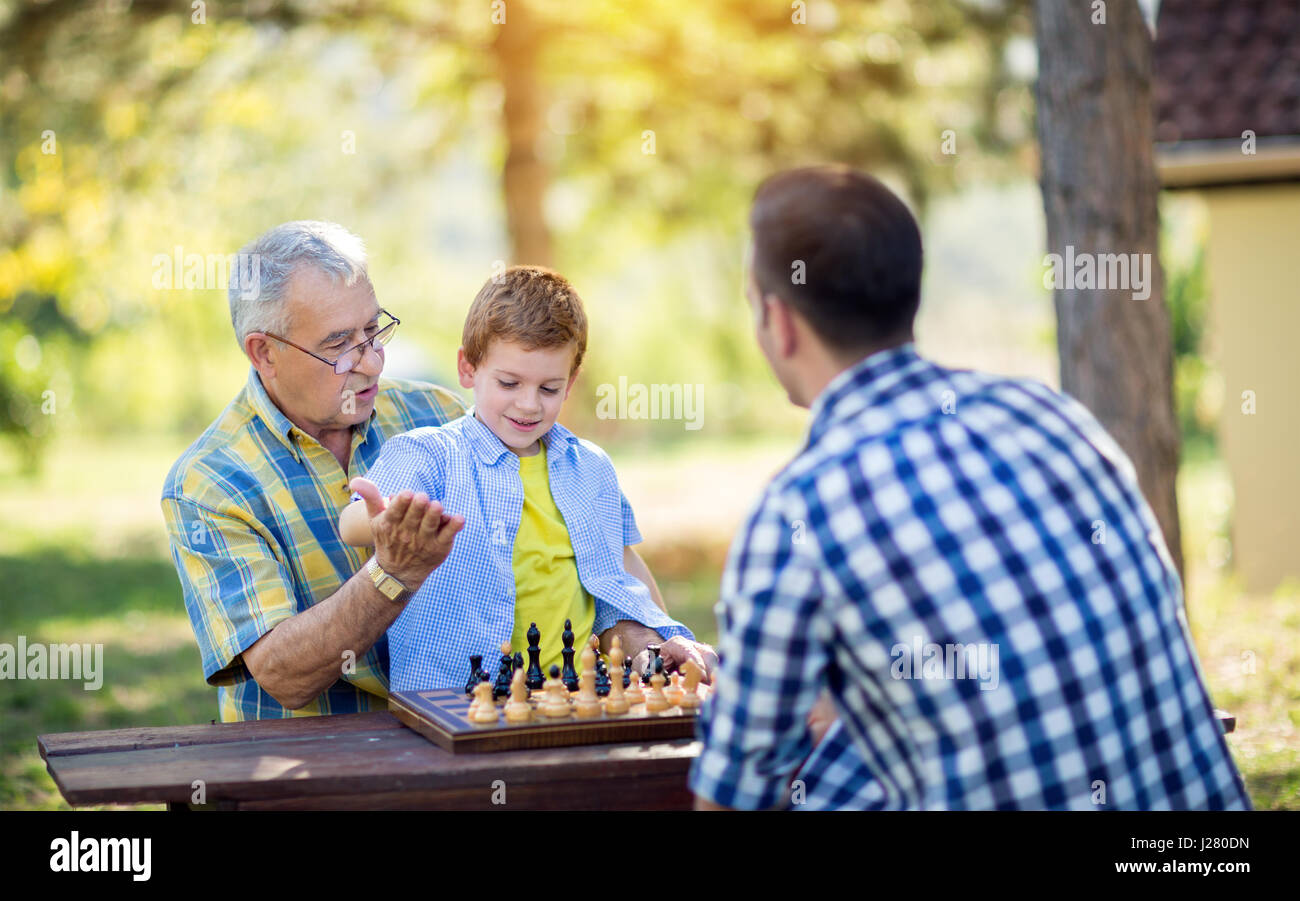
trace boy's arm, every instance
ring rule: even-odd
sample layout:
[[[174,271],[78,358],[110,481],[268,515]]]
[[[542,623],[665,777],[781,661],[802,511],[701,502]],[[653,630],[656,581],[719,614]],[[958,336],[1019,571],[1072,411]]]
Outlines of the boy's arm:
[[[660,609],[667,613],[666,607],[654,578],[643,560],[632,546],[626,545],[624,556],[624,565],[626,572],[641,581],[646,585],[653,600]]]
[[[352,502],[342,512],[339,522],[339,534],[344,543],[353,546],[369,547],[375,544],[367,502],[373,502],[379,510],[386,509],[391,499],[382,497],[375,483],[366,478],[358,477],[349,482],[349,489],[362,497]]]
[[[367,511],[366,501],[362,499],[350,503],[343,511],[339,520],[339,534],[344,543],[353,546],[373,546],[374,540],[370,524],[370,518]]]

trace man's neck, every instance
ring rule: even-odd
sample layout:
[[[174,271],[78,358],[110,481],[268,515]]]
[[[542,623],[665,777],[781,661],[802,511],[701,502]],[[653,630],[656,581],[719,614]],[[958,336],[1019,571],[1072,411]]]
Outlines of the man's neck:
[[[301,419],[288,411],[278,398],[273,384],[269,384],[263,380],[262,385],[269,399],[285,416],[295,426],[315,439],[335,456],[344,472],[348,471],[354,427],[350,426],[329,428],[318,426]]]
[[[901,346],[914,340],[913,336],[909,333],[898,338],[881,341],[847,355],[837,354],[823,345],[819,348],[819,352],[808,360],[799,374],[800,401],[799,406],[810,408],[831,382],[841,374],[876,353]]]

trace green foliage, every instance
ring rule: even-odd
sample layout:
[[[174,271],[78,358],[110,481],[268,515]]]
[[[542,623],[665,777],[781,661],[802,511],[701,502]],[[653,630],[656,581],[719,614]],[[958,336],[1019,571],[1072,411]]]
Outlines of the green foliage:
[[[450,371],[465,308],[496,260],[509,258],[501,199],[502,93],[492,48],[498,29],[482,2],[267,2],[248,20],[209,4],[207,24],[193,23],[188,5],[138,0],[134,4],[0,3],[0,310],[6,321],[0,377],[0,429],[22,442],[32,466],[39,462],[42,431],[198,430],[230,400],[248,367],[233,344],[221,286],[156,286],[157,260],[173,253],[230,254],[270,225],[293,218],[335,218],[367,239],[380,300],[405,320],[400,342],[427,356],[426,371]],[[810,3],[806,24],[795,25],[790,7],[674,0],[637,8],[610,1],[515,0],[509,14],[530,12],[537,31],[541,129],[537,150],[552,176],[547,205],[558,267],[573,279],[589,305],[593,331],[586,391],[626,373],[633,381],[701,382],[738,401],[711,419],[711,427],[745,433],[764,422],[750,414],[775,388],[751,338],[739,284],[745,208],[756,182],[777,168],[801,162],[840,160],[880,171],[922,206],[931,193],[1017,167],[1012,150],[1028,143],[1028,85],[1003,63],[1008,42],[1029,32],[1024,3]],[[30,371],[16,366],[12,352],[29,334],[40,340],[41,363]],[[41,334],[35,314],[53,315],[87,340]],[[669,441],[681,428],[628,422],[632,435]],[[34,421],[28,413],[53,386],[59,414]],[[937,153],[943,130],[957,133],[956,160]],[[591,422],[592,403],[570,403],[574,414]],[[655,132],[654,153],[643,153],[646,130]]]

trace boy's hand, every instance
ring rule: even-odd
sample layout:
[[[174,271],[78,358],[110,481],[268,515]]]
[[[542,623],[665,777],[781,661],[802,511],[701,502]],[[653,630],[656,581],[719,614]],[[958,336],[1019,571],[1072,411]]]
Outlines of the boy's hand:
[[[433,570],[444,561],[451,550],[455,534],[464,526],[464,517],[447,515],[438,501],[429,499],[427,495],[406,490],[387,500],[380,496],[377,486],[365,478],[356,478],[348,486],[364,499],[374,541],[376,560],[383,569],[412,591],[418,589]]]

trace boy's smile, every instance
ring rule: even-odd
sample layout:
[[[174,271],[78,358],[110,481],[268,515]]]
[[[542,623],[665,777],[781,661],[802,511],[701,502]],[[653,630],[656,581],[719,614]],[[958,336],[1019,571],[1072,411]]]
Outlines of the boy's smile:
[[[575,352],[572,344],[557,347],[529,349],[518,342],[493,340],[477,367],[470,365],[462,347],[458,352],[458,372],[461,385],[474,391],[476,416],[513,452],[521,456],[531,456],[539,451],[538,440],[555,422],[577,374],[569,374]]]

